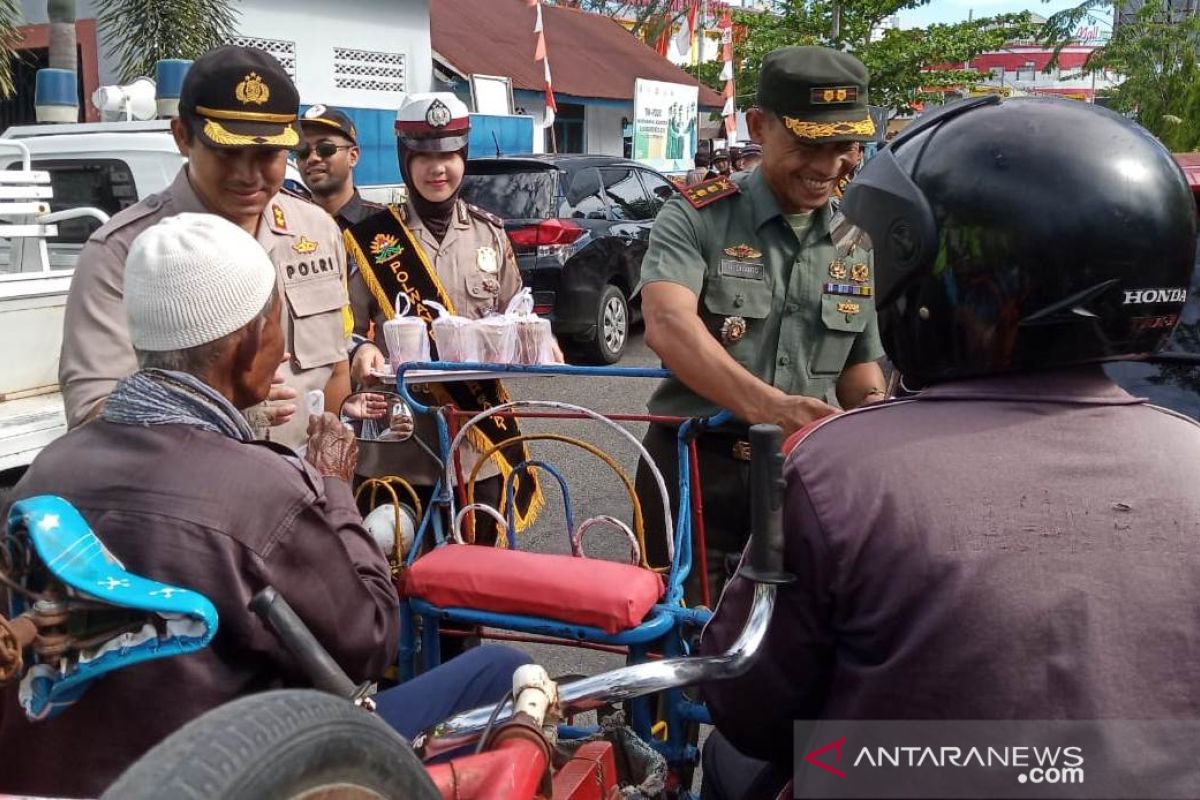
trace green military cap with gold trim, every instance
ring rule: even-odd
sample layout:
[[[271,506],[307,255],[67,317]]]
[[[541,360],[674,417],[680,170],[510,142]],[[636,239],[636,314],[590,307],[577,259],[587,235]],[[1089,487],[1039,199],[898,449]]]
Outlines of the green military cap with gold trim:
[[[210,50],[195,61],[187,72],[181,91],[179,111],[182,118],[201,123],[195,126],[196,136],[207,145],[219,148],[262,147],[292,149],[300,142],[298,119],[299,97],[297,89],[280,62],[267,52],[254,48],[229,45]]]
[[[812,142],[875,141],[877,132],[868,107],[868,70],[858,59],[844,52],[817,46],[799,46],[776,49],[765,57],[761,68],[757,101],[760,107],[777,115],[791,133],[799,139]]]

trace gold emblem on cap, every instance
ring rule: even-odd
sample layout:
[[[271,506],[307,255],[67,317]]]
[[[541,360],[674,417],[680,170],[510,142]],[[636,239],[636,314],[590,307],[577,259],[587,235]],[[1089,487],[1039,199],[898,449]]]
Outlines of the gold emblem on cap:
[[[488,245],[477,249],[477,266],[480,271],[487,273],[496,273],[498,270],[498,258],[496,250]]]
[[[870,280],[869,266],[865,263],[855,263],[851,268],[851,279],[857,283],[864,283]]]
[[[721,341],[727,345],[735,343],[741,340],[746,335],[747,329],[747,324],[745,318],[740,316],[732,316],[726,318],[723,322],[720,331]]]
[[[267,85],[257,73],[251,71],[236,88],[235,95],[238,101],[244,104],[262,105],[269,101],[270,91]]]
[[[741,259],[761,258],[762,252],[746,244],[741,244],[724,249],[724,253],[734,258]]]
[[[854,135],[873,136],[877,130],[869,114],[866,119],[855,122],[809,122],[786,116],[782,118],[786,126],[792,134],[800,138],[811,139],[831,138],[835,136]]]
[[[829,266],[828,271],[830,278],[834,280],[844,280],[847,278],[848,274],[847,268],[843,262],[839,260],[834,260]]]
[[[308,239],[305,235],[301,235],[299,241],[292,245],[292,249],[301,254],[309,254],[315,252],[318,248],[318,243],[312,240]]]

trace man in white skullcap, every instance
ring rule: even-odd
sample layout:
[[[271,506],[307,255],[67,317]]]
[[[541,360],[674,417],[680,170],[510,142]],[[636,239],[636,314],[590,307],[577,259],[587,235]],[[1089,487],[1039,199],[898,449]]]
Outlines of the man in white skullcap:
[[[274,265],[254,237],[221,216],[185,212],[162,220],[140,234],[130,249],[125,272],[125,308],[140,370],[118,382],[97,418],[68,432],[41,452],[13,493],[15,500],[52,493],[70,501],[129,572],[205,594],[219,610],[219,628],[209,648],[190,655],[147,662],[112,673],[90,687],[72,708],[55,718],[30,724],[19,706],[16,683],[0,694],[0,793],[97,797],[129,764],[171,732],[206,711],[248,693],[303,681],[294,658],[246,607],[253,595],[268,585],[275,587],[354,681],[378,679],[395,657],[399,631],[398,603],[386,556],[362,526],[349,486],[358,456],[354,437],[332,413],[311,417],[305,460],[283,445],[256,440],[241,411],[264,400],[285,348]],[[379,696],[384,718],[409,735],[463,708],[498,700],[510,685],[513,670],[528,659],[505,648],[489,648]],[[62,769],[64,752],[71,754],[71,769]]]

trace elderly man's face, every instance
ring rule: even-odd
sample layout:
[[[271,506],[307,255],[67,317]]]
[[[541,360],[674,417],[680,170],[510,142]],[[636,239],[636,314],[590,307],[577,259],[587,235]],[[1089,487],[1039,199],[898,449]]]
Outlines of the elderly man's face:
[[[248,408],[264,401],[269,394],[273,377],[284,356],[284,338],[281,322],[281,310],[279,294],[275,294],[266,313],[266,318],[261,324],[261,330],[253,344],[258,345],[239,366],[234,383],[234,404],[240,409]]]

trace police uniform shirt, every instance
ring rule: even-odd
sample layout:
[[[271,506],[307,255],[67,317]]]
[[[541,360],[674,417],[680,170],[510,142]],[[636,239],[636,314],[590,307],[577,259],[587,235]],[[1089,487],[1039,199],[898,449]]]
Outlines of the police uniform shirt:
[[[458,316],[481,318],[493,312],[501,314],[522,287],[521,275],[501,219],[460,199],[456,204],[452,220],[441,242],[427,228],[409,202],[400,207],[400,215],[419,243],[448,295]],[[365,444],[360,450],[359,475],[397,474],[418,483],[431,483],[440,475],[436,463],[414,444],[410,449],[396,444],[377,445]],[[358,268],[350,270],[349,292],[356,336],[364,336],[374,321],[375,343],[386,356],[387,352],[381,329],[386,317],[362,278]],[[416,436],[427,442],[437,442],[437,434],[431,420],[420,416],[416,420]],[[464,474],[468,474],[479,456],[468,442],[461,450]],[[481,479],[499,474],[493,461],[480,471]]]
[[[66,304],[59,377],[70,427],[83,423],[119,380],[137,371],[137,360],[130,340],[123,298],[123,270],[128,250],[138,234],[161,219],[183,212],[208,212],[189,183],[185,166],[170,187],[121,212],[93,234],[81,253]],[[337,227],[324,211],[312,203],[281,192],[266,206],[256,237],[277,267],[280,288],[284,295],[283,318],[286,351],[292,356],[280,369],[287,385],[298,391],[297,405],[302,409],[306,392],[325,389],[335,366],[346,358],[346,333],[342,311],[347,302],[344,282],[345,252]],[[307,440],[307,417],[301,410],[287,425],[269,429],[269,438],[295,448]]]
[[[363,199],[356,187],[351,197],[333,216],[338,226],[342,231],[364,220],[383,209],[383,205],[369,201]]]
[[[835,386],[845,367],[875,360],[883,356],[873,301],[873,265],[870,253],[860,247],[835,247],[830,226],[833,214],[830,204],[811,213],[804,241],[800,241],[759,169],[733,180],[741,191],[696,209],[683,196],[670,199],[658,215],[642,265],[640,287],[661,280],[685,286],[699,296],[699,313],[706,326],[740,365],[763,381],[790,395],[802,395],[836,403]],[[668,379],[656,390],[648,405],[653,414],[704,417],[720,409],[675,378]]]

